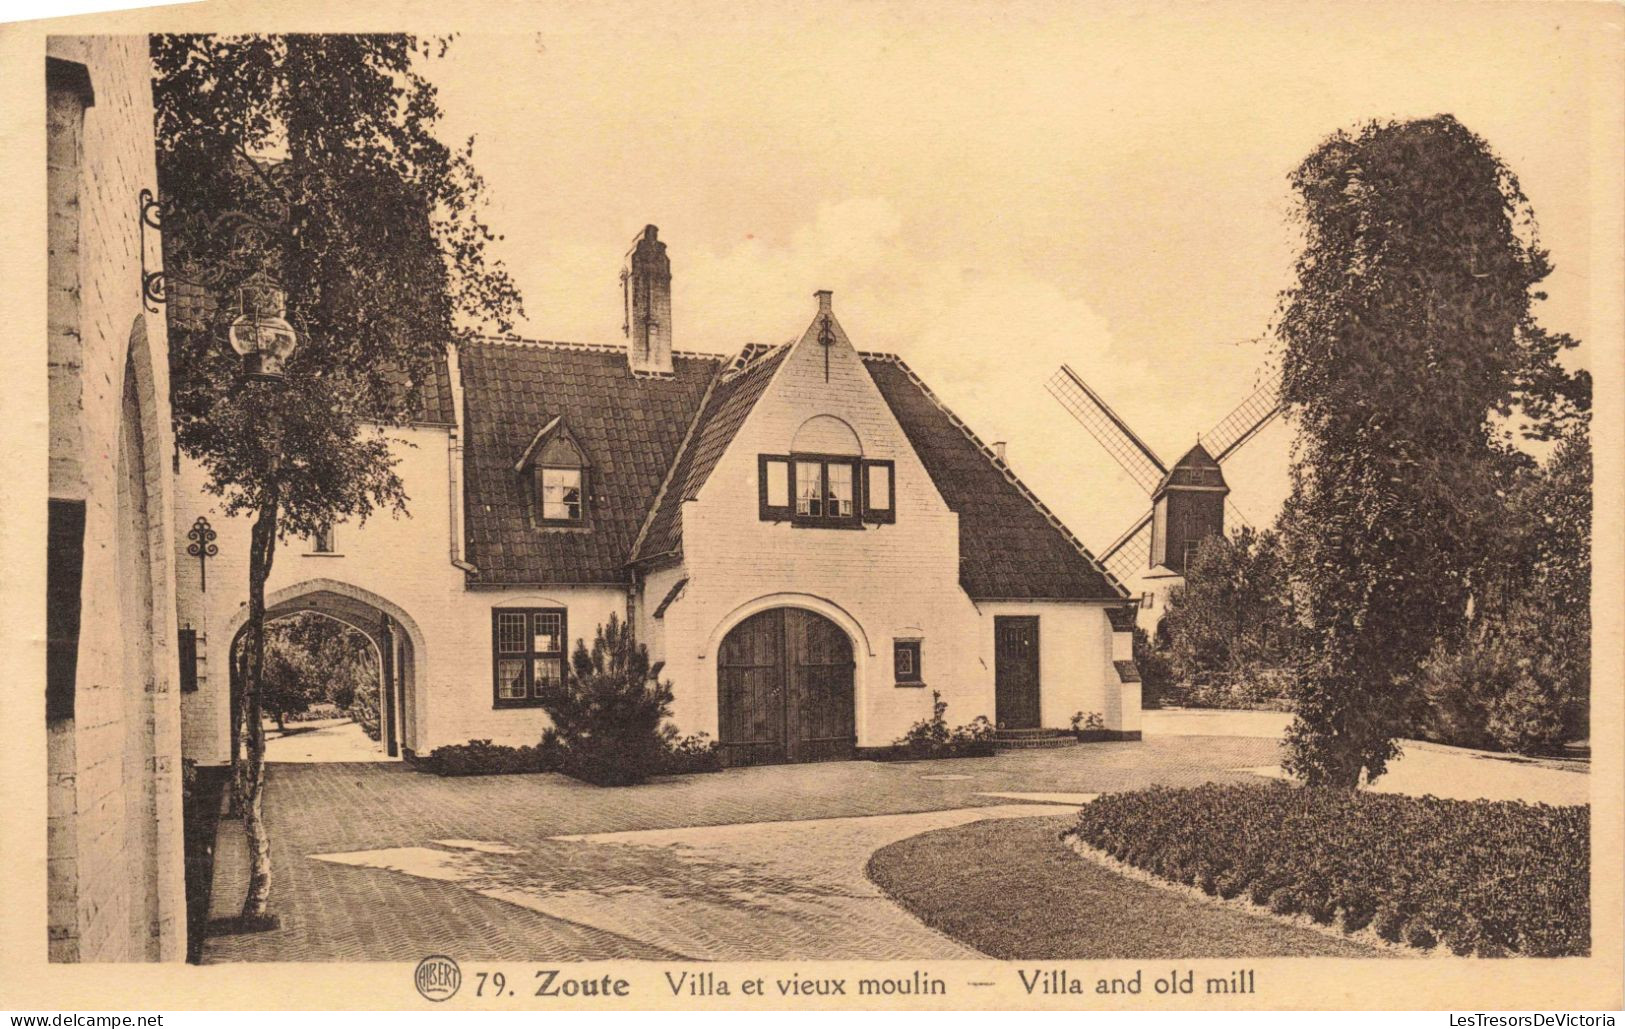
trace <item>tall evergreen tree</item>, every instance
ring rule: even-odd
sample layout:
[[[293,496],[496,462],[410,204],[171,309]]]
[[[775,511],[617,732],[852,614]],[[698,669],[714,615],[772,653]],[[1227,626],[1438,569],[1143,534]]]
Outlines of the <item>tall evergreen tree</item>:
[[[1530,314],[1536,286],[1551,270],[1519,181],[1484,141],[1448,115],[1414,121],[1376,124],[1328,138],[1292,173],[1306,239],[1293,286],[1284,294],[1277,332],[1282,344],[1282,395],[1299,427],[1292,492],[1282,523],[1297,610],[1305,624],[1286,768],[1309,783],[1353,787],[1384,773],[1403,722],[1408,678],[1439,639],[1457,637],[1465,626],[1476,573],[1500,506],[1496,417],[1528,418],[1534,434],[1589,395],[1589,381],[1565,372],[1557,357],[1575,341],[1543,331]]]

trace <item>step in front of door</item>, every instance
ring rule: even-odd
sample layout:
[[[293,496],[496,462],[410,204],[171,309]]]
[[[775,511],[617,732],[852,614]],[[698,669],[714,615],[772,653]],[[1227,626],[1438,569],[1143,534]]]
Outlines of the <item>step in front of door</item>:
[[[1051,729],[1002,729],[996,730],[994,737],[994,747],[999,750],[1038,749],[1051,749],[1075,745],[1079,742],[1075,734],[1069,730]]]

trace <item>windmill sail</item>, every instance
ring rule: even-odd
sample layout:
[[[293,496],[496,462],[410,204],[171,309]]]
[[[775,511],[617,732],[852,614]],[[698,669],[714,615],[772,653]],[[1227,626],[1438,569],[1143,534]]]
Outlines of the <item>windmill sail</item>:
[[[1115,541],[1102,551],[1099,559],[1119,582],[1129,584],[1149,567],[1150,557],[1150,528],[1153,514],[1148,511]]]
[[[1280,404],[1278,382],[1272,377],[1267,380],[1201,438],[1202,444],[1216,461],[1223,461],[1251,439],[1280,412]]]
[[[1133,433],[1115,412],[1067,366],[1062,365],[1046,384],[1046,388],[1084,427],[1119,465],[1149,494],[1155,489],[1167,470],[1151,449]]]

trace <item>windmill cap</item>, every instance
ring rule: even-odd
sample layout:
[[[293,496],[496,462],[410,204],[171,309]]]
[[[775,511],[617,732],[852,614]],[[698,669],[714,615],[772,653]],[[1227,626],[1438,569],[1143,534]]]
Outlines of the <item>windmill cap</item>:
[[[1201,443],[1197,443],[1178,460],[1158,484],[1153,496],[1160,495],[1170,489],[1220,489],[1228,492],[1228,487],[1219,464]]]

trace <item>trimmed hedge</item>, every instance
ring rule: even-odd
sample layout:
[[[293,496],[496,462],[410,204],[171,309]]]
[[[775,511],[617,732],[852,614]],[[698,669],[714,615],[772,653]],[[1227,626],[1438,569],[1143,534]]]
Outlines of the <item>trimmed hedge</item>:
[[[442,776],[543,773],[558,770],[562,760],[561,748],[547,740],[536,746],[513,746],[493,744],[490,739],[480,739],[461,745],[451,745],[435,748],[422,763],[427,770]]]
[[[494,744],[488,739],[472,740],[465,744],[438,747],[418,763],[420,768],[441,776],[464,776],[560,772],[591,781],[584,770],[581,755],[590,748],[581,744],[571,747],[549,729],[539,744],[532,746],[514,746]],[[719,746],[703,733],[682,737],[669,728],[659,736],[648,763],[638,769],[639,775],[679,775],[720,771],[722,766]]]
[[[1102,796],[1082,808],[1076,831],[1081,840],[1117,859],[1165,879],[1228,899],[1243,896],[1277,914],[1301,914],[1349,933],[1370,927],[1382,938],[1426,950],[1442,945],[1458,956],[1567,956],[1589,954],[1589,809],[1504,802],[1444,800],[1273,784],[1261,786],[1205,785],[1193,788],[1160,787]]]

